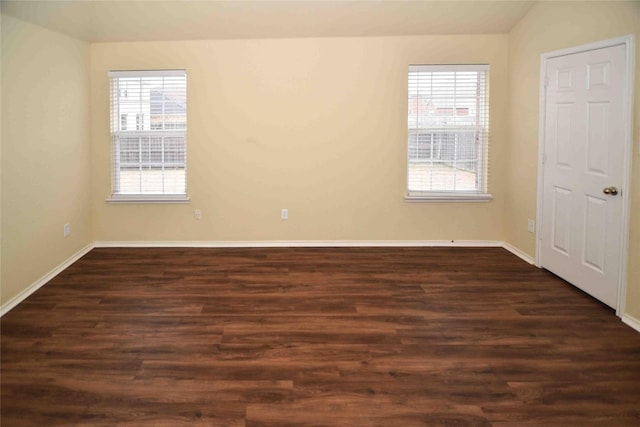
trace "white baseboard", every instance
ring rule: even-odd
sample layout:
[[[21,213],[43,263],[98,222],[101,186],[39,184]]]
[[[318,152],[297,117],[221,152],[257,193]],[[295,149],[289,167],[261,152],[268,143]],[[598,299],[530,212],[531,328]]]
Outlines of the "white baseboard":
[[[0,308],[0,316],[4,316],[8,312],[48,282],[94,248],[94,244],[90,243],[44,275],[28,287],[5,303]]]
[[[502,247],[504,243],[500,241],[482,240],[366,240],[361,241],[349,240],[293,240],[291,241],[96,241],[94,244],[96,248],[117,247],[178,247],[231,248],[272,247]]]
[[[640,332],[640,320],[632,316],[627,314],[623,314],[621,318],[622,322],[626,324],[637,331],[638,332]]]
[[[502,247],[513,254],[530,264],[535,265],[535,259],[514,246],[506,242],[503,242]]]

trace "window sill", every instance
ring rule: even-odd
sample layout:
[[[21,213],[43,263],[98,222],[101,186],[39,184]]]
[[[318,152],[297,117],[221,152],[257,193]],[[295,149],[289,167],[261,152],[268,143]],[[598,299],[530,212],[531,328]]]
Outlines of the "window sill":
[[[413,194],[405,195],[404,201],[409,203],[418,202],[488,202],[493,200],[493,195],[486,193],[464,193],[460,194],[436,193],[427,193],[425,194]]]
[[[117,204],[184,204],[189,203],[189,198],[185,195],[114,195],[110,198],[106,199],[106,203]]]

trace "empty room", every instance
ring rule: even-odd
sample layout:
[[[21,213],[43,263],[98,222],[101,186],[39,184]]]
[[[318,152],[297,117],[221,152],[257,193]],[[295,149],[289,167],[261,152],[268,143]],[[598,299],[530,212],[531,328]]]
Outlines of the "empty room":
[[[290,1],[1,0],[0,180],[0,425],[9,426],[635,426],[640,424],[640,70],[640,1],[512,1],[474,0]]]

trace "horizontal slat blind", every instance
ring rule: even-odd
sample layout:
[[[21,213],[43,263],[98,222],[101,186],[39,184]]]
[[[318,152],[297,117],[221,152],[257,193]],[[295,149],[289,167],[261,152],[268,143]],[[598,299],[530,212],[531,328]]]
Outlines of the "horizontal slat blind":
[[[486,195],[488,182],[489,104],[489,65],[410,65],[408,77],[408,196],[430,195],[435,193],[458,194],[473,193]]]
[[[111,86],[111,131],[113,148],[112,161],[112,197],[167,195],[186,196],[186,175],[187,169],[186,154],[186,135],[187,115],[186,92],[186,74],[184,70],[151,70],[147,71],[109,71]]]

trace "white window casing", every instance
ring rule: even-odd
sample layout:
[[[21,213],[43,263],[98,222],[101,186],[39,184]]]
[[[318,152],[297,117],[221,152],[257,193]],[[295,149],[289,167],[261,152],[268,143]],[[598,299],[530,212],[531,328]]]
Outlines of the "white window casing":
[[[487,201],[493,199],[488,190],[489,173],[489,65],[410,65],[408,76],[408,128],[407,191],[405,199],[409,201]]]
[[[118,203],[178,203],[187,201],[187,129],[186,74],[185,70],[145,70],[141,71],[109,71],[110,85],[111,135],[112,143],[112,193],[108,201]]]

